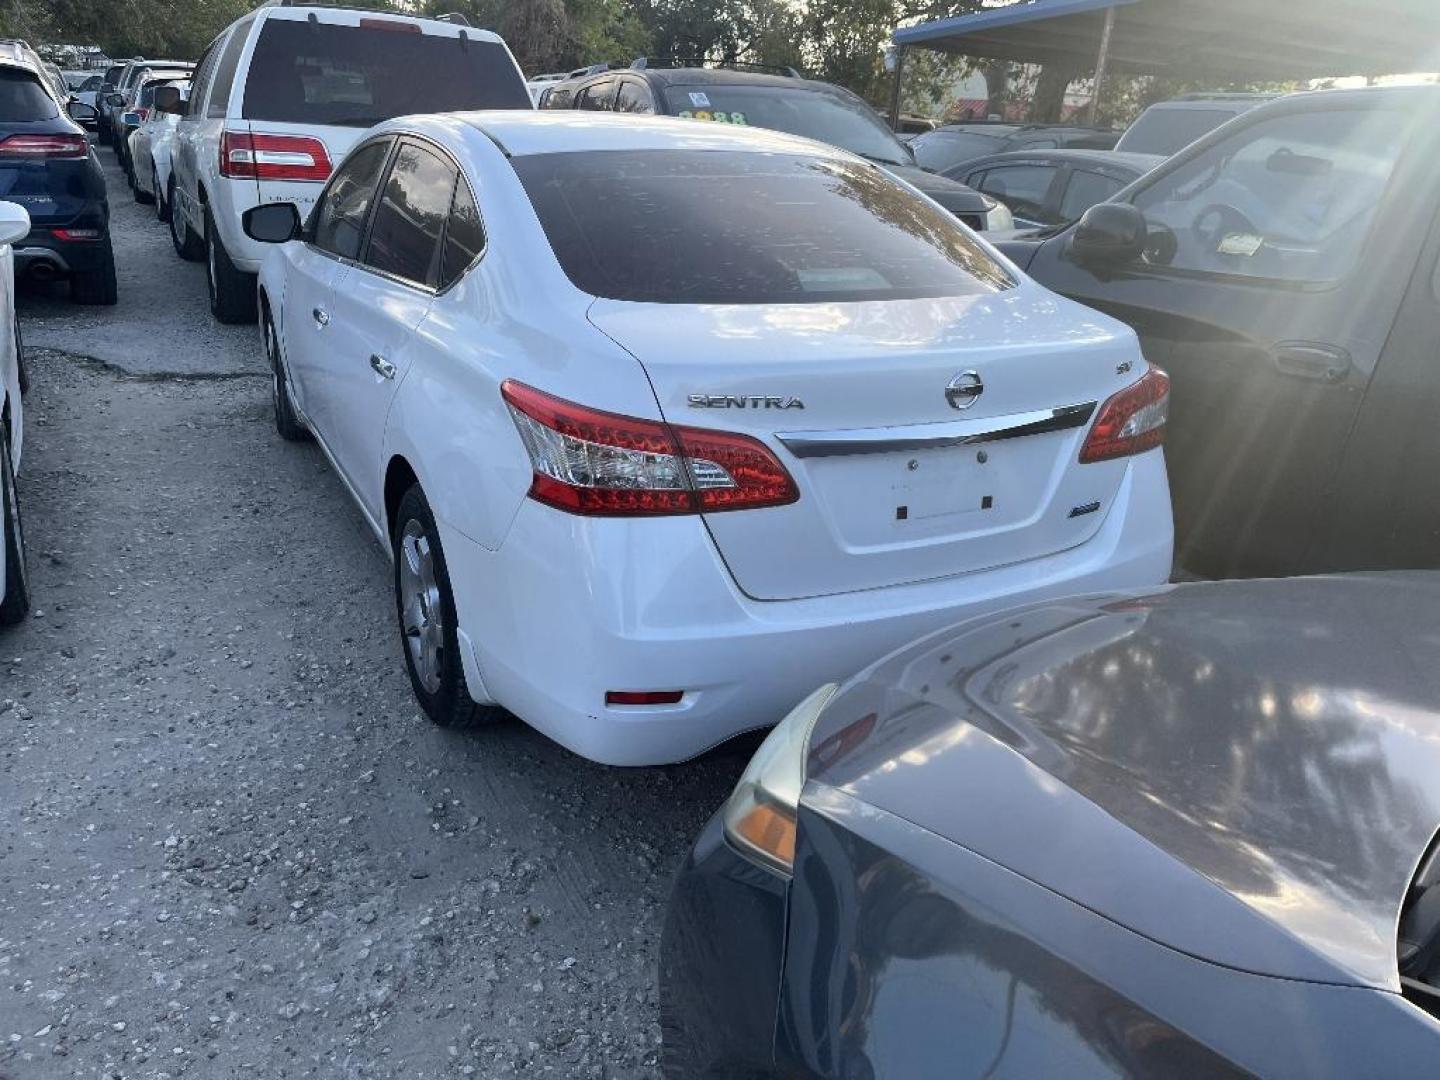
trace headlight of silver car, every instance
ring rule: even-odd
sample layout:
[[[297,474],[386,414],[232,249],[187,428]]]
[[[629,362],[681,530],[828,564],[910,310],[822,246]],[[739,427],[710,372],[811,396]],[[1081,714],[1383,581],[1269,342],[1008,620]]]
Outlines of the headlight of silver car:
[[[1013,229],[1014,225],[1012,211],[1003,203],[997,202],[985,215],[985,232]]]
[[[789,877],[794,861],[798,804],[805,780],[808,745],[814,724],[839,688],[833,683],[822,686],[805,698],[773,729],[752,758],[724,810],[724,826],[727,838],[737,850],[771,869]]]

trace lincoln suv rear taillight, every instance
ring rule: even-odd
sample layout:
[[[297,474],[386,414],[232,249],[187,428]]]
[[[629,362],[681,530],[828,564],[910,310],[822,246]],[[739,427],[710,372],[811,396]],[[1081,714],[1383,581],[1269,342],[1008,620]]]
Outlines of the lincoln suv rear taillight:
[[[220,154],[220,174],[227,177],[293,181],[325,181],[330,176],[331,164],[324,143],[311,136],[277,135],[227,131],[222,134]]]
[[[13,157],[31,159],[49,158],[72,159],[84,159],[89,153],[87,139],[82,135],[56,134],[16,134],[0,140],[0,157]]]
[[[1161,369],[1151,366],[1141,379],[1110,397],[1103,405],[1080,452],[1079,463],[1092,463],[1137,454],[1160,446],[1163,441],[1168,409],[1169,377]]]
[[[797,500],[799,491],[780,460],[759,440],[743,435],[682,426],[588,409],[513,381],[505,381],[501,390],[534,467],[530,497],[559,509],[578,514],[615,516],[670,515],[758,508],[788,504]]]

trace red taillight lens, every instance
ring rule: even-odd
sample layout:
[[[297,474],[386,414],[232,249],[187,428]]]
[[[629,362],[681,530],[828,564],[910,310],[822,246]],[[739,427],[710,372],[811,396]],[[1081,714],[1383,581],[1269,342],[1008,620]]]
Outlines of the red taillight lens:
[[[85,158],[88,154],[88,143],[83,135],[59,134],[55,135],[17,134],[0,141],[0,157],[45,158]]]
[[[103,230],[86,228],[81,229],[69,228],[57,228],[52,230],[54,237],[63,242],[80,242],[95,241],[103,239]]]
[[[620,705],[657,705],[678,704],[683,698],[683,691],[606,691],[605,702],[607,706]]]
[[[274,135],[227,131],[222,134],[220,157],[220,174],[232,178],[254,178],[262,180],[325,181],[330,175],[331,163],[324,145],[319,139],[309,136]]]
[[[141,124],[147,120],[150,111],[148,107],[138,107],[133,110]]]
[[[504,382],[501,390],[533,465],[531,497],[541,502],[577,514],[624,516],[685,514],[783,505],[797,500],[799,491],[783,465],[764,444],[749,436],[680,426],[589,409],[512,381]]]
[[[1163,442],[1168,409],[1169,377],[1161,369],[1150,366],[1145,375],[1135,383],[1116,393],[1103,404],[1080,453],[1079,463],[1092,463],[1140,453],[1160,446]]]

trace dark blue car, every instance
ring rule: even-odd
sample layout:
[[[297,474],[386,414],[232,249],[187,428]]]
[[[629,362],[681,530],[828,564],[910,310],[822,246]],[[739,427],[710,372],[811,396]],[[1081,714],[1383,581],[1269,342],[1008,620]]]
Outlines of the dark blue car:
[[[72,298],[82,304],[115,304],[117,297],[114,259],[109,230],[109,211],[102,168],[78,120],[93,119],[94,110],[82,103],[61,100],[46,79],[37,56],[21,42],[0,42],[0,198],[24,206],[34,224],[30,235],[13,246],[17,276],[43,281],[69,278]]]
[[[892,653],[844,685],[820,689],[772,732],[680,871],[667,920],[660,971],[666,1078],[764,1077],[899,1080],[1260,1077],[1302,1080],[1433,1075],[1440,1045],[1440,695],[1435,659],[1440,622],[1440,573],[1190,583],[1137,593],[1070,598],[973,619]]]

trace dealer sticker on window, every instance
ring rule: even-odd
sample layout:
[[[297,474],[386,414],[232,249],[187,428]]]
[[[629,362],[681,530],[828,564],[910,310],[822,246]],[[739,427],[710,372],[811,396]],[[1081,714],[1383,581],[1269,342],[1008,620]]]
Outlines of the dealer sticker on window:
[[[681,110],[676,115],[681,118],[703,120],[740,125],[747,125],[746,115],[742,112],[728,112],[721,110]]]
[[[690,92],[688,96],[692,104],[697,107],[707,108],[711,105],[707,95],[702,92]]]

